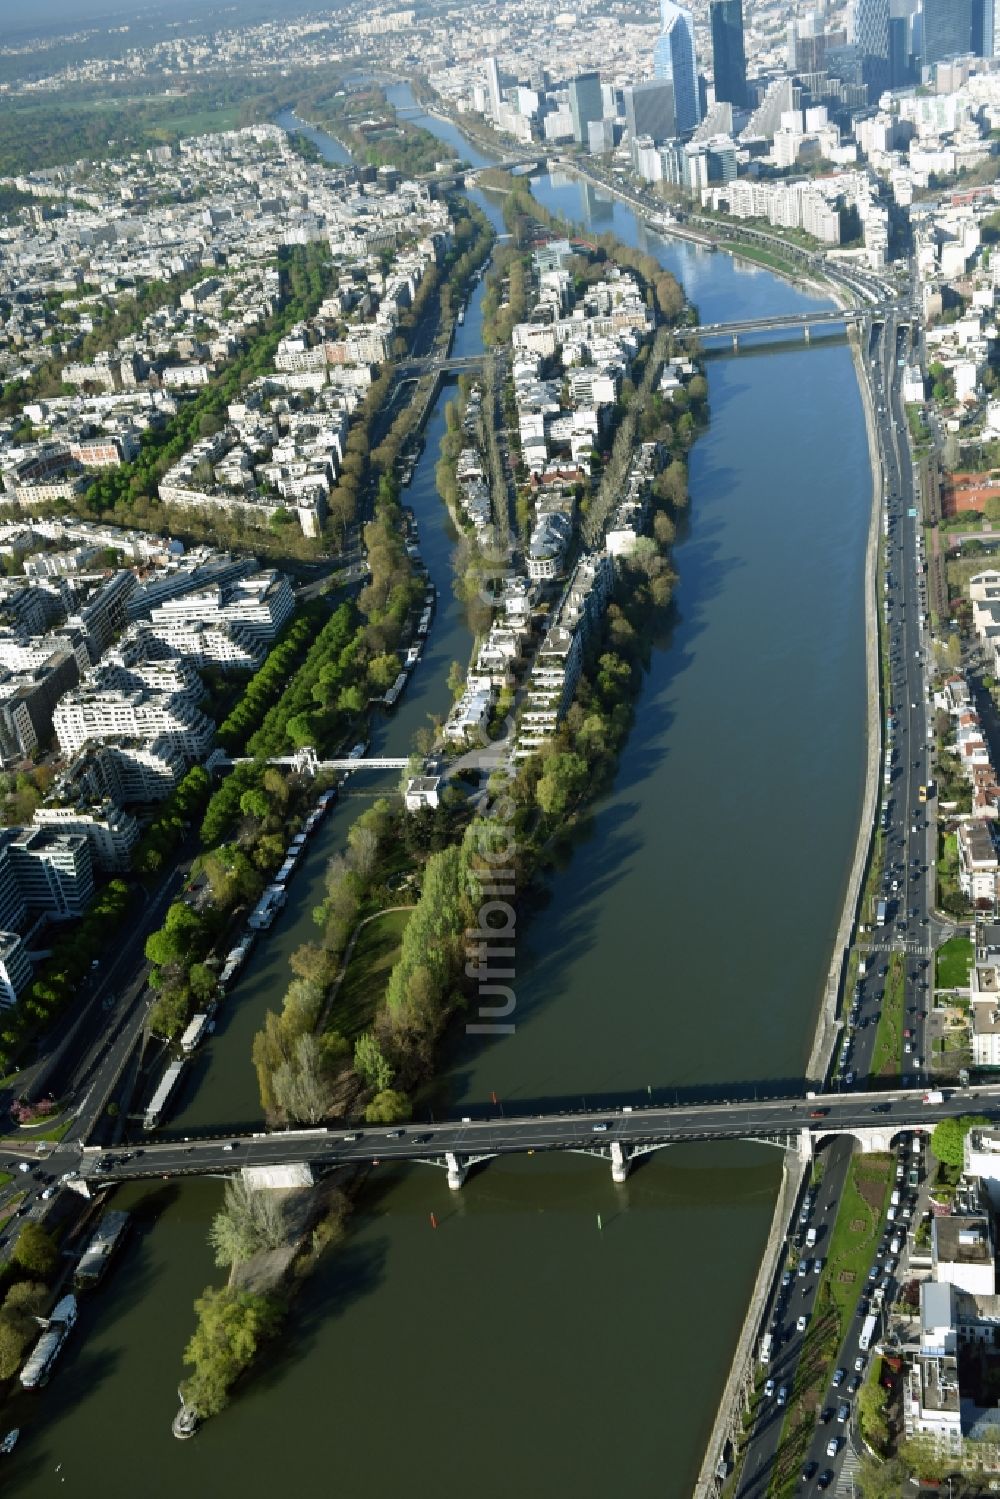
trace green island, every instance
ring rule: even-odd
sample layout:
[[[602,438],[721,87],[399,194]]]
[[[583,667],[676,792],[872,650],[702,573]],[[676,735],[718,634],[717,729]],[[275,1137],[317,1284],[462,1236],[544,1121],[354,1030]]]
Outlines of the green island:
[[[574,247],[569,269],[581,292],[618,266],[636,275],[658,327],[641,346],[614,413],[613,430],[577,493],[580,521],[572,556],[599,544],[638,443],[655,453],[648,525],[630,553],[619,557],[613,594],[588,646],[573,697],[555,732],[540,750],[488,775],[485,806],[473,806],[460,772],[445,788],[438,807],[407,813],[399,796],[381,797],[357,817],[327,874],[325,898],[314,913],[318,936],[292,954],[292,977],[278,1009],[269,1012],[252,1046],[262,1105],[271,1125],[362,1119],[369,1124],[404,1122],[436,1077],[449,1028],[471,1003],[466,934],[476,927],[484,880],[483,854],[513,835],[516,907],[527,911],[596,797],[610,784],[654,643],[668,617],[675,583],[670,548],[687,510],[687,453],[707,419],[707,385],[700,371],[667,397],[657,387],[664,360],[676,350],[672,328],[689,316],[680,287],[654,259],[603,235],[596,245]],[[218,1263],[229,1269],[229,1283],[199,1298],[183,1397],[203,1418],[222,1410],[229,1389],[272,1339],[297,1283],[321,1250],[341,1237],[351,1195],[365,1175],[345,1170],[333,1175],[306,1227],[257,1206],[237,1187],[230,1188],[210,1232]],[[344,718],[390,675],[378,676],[387,630],[392,644],[414,607],[414,566],[399,541],[404,531],[395,482],[383,473],[365,543],[374,576],[359,598],[354,634],[333,660],[297,665],[282,696],[247,737],[256,714],[236,708],[237,724],[222,726],[224,742],[244,742],[254,755],[301,743],[328,744],[343,734]],[[297,811],[294,788],[279,806],[274,771],[242,766],[214,795],[202,824],[201,868],[213,884],[217,912],[234,912],[256,889],[255,870],[268,857],[269,840]],[[530,298],[533,248],[560,228],[519,182],[504,202],[514,242],[496,255],[484,297],[487,343],[501,344]],[[175,1035],[195,996],[204,939],[170,928],[189,920],[174,912],[150,943],[169,1010],[160,1019]],[[438,474],[441,497],[457,512],[454,466],[470,381],[464,379],[447,423]],[[490,545],[464,532],[457,588],[460,597],[474,600],[472,581],[489,563]],[[515,529],[522,545],[535,513],[524,464],[513,451]],[[479,642],[489,616],[469,618]],[[501,800],[510,815],[507,826],[492,813]],[[310,695],[319,705],[319,718],[303,706]],[[457,690],[464,670],[457,662],[452,676]],[[497,392],[498,418],[509,393]]]

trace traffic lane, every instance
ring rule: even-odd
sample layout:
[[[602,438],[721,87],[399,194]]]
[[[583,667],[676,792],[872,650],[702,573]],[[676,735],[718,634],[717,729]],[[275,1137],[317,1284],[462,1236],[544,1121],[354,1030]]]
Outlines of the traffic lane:
[[[747,1498],[766,1491],[780,1439],[785,1411],[772,1396],[765,1407],[763,1403],[743,1466],[743,1482],[739,1492]],[[772,1361],[771,1371],[778,1389],[783,1383],[793,1387],[802,1353],[809,1336],[809,1322],[801,1334],[795,1326],[795,1319],[802,1313],[811,1319],[818,1279],[810,1266],[803,1292],[800,1278],[796,1273],[789,1288],[786,1311],[792,1321],[787,1329],[781,1329],[787,1338],[784,1356]],[[817,1227],[817,1250],[832,1221],[829,1215],[841,1195],[851,1157],[851,1143],[846,1141],[832,1145],[810,1218],[793,1226],[801,1243],[811,1227]],[[757,1491],[763,1478],[763,1487]]]
[[[367,1137],[354,1143],[339,1139],[287,1142],[279,1136],[226,1151],[221,1142],[146,1151],[103,1172],[93,1168],[86,1170],[88,1178],[97,1182],[216,1170],[230,1173],[244,1166],[281,1166],[308,1160],[317,1165],[350,1164],[428,1159],[451,1152],[462,1158],[478,1155],[524,1154],[549,1150],[588,1151],[599,1143],[587,1140],[570,1127],[514,1130],[486,1126],[474,1133],[440,1132],[423,1140],[405,1136],[396,1139]],[[767,1121],[756,1116],[742,1122],[730,1116],[726,1125],[690,1127],[673,1120],[676,1143],[746,1138],[769,1128]],[[649,1122],[643,1131],[636,1126],[616,1139],[635,1148],[669,1143],[668,1130],[658,1130]],[[928,1116],[910,1109],[881,1113],[881,1123],[895,1131],[919,1125],[930,1128]],[[870,1113],[862,1114],[831,1114],[817,1130],[877,1126]]]

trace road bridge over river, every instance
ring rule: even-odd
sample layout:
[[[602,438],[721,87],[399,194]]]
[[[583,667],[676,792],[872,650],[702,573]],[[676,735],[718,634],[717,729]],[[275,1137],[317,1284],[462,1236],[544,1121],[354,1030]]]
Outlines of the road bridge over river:
[[[687,1143],[720,1140],[758,1141],[794,1149],[806,1157],[825,1141],[842,1135],[856,1138],[863,1152],[886,1151],[902,1131],[930,1132],[940,1119],[975,1112],[1000,1122],[1000,1084],[952,1091],[937,1105],[925,1103],[922,1090],[817,1095],[813,1098],[743,1099],[663,1106],[611,1106],[598,1110],[551,1110],[538,1113],[402,1126],[380,1126],[351,1130],[339,1127],[251,1134],[221,1133],[205,1138],[164,1141],[108,1154],[93,1146],[80,1151],[78,1170],[90,1186],[141,1178],[192,1175],[232,1175],[246,1168],[280,1168],[304,1163],[320,1174],[340,1166],[414,1162],[446,1168],[450,1187],[460,1188],[471,1166],[502,1155],[563,1151],[598,1156],[609,1160],[615,1182],[624,1182],[633,1161],[656,1150]]]
[[[808,342],[811,329],[832,325],[849,325],[869,320],[878,321],[896,309],[889,303],[837,308],[805,313],[793,313],[713,324],[681,325],[674,330],[676,337],[686,339],[701,339],[720,336],[729,336],[737,347],[740,337],[758,333],[802,330]],[[419,360],[402,361],[394,368],[401,378],[415,378],[428,373],[454,374],[479,371],[487,355],[455,356],[441,355]]]

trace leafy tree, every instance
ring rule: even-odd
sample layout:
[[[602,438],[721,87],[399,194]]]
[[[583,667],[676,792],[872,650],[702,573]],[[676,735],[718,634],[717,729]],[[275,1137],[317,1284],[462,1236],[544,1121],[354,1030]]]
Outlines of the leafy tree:
[[[366,1122],[374,1124],[394,1123],[408,1120],[412,1113],[412,1106],[406,1094],[398,1091],[385,1090],[376,1094],[367,1106],[365,1112]]]
[[[204,1418],[216,1414],[224,1408],[232,1384],[251,1364],[263,1342],[274,1335],[281,1321],[281,1308],[274,1298],[231,1288],[217,1291],[210,1286],[194,1304],[199,1323],[185,1351],[184,1361],[194,1369],[185,1386],[185,1398]]]
[[[263,791],[255,788],[250,788],[241,795],[239,804],[241,812],[246,816],[253,817],[262,822],[267,819],[270,809],[268,798]]]
[[[215,998],[218,988],[218,980],[214,971],[203,964],[197,963],[192,965],[187,976],[193,998],[199,1003],[206,1003]]]
[[[931,1148],[935,1156],[942,1164],[955,1168],[961,1168],[964,1161],[964,1144],[966,1136],[973,1127],[988,1126],[989,1121],[982,1115],[971,1115],[941,1120],[935,1128],[931,1137]]]
[[[30,1273],[46,1280],[52,1273],[57,1265],[58,1255],[56,1243],[51,1234],[40,1225],[32,1222],[26,1222],[22,1227],[12,1253],[13,1258],[17,1264]]]
[[[862,1458],[857,1478],[859,1492],[864,1495],[864,1499],[898,1499],[908,1476],[908,1469],[898,1456],[885,1463],[865,1454]]]
[[[27,1346],[27,1340],[11,1322],[0,1316],[0,1381],[12,1378],[20,1366]]]
[[[192,950],[198,945],[202,932],[202,924],[196,912],[182,902],[176,902],[169,907],[163,928],[147,937],[145,948],[146,957],[157,966],[163,967],[179,963],[184,959],[193,955]]]
[[[22,1281],[11,1286],[0,1309],[0,1321],[8,1324],[18,1333],[25,1344],[34,1336],[38,1329],[36,1320],[43,1312],[49,1293],[46,1286],[40,1282]]]
[[[376,1036],[373,1031],[368,1031],[359,1036],[355,1044],[354,1057],[354,1067],[367,1085],[379,1093],[390,1088],[394,1077],[394,1071],[386,1059]]]
[[[183,985],[163,988],[149,1015],[149,1025],[152,1033],[167,1040],[172,1040],[181,1033],[187,1022],[190,1006],[189,990]]]
[[[297,976],[322,987],[328,983],[333,975],[330,957],[326,950],[318,944],[306,942],[292,952],[289,962],[291,969]]]
[[[537,801],[543,812],[554,817],[562,816],[574,801],[581,796],[588,782],[588,768],[586,762],[581,756],[570,753],[554,753],[546,758],[545,768],[536,788]]]

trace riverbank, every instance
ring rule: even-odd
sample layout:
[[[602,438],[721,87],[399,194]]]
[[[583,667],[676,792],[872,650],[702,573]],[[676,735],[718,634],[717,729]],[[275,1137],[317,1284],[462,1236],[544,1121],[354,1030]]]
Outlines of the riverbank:
[[[876,833],[881,737],[880,653],[877,608],[877,583],[880,525],[884,502],[883,467],[868,372],[857,333],[850,335],[852,358],[863,405],[872,476],[870,516],[865,552],[864,603],[865,611],[866,753],[863,800],[855,848],[806,1074],[809,1085],[822,1087],[832,1067],[835,1048],[841,1032],[839,1010],[853,937],[859,918],[865,877]],[[745,1392],[754,1385],[754,1349],[763,1331],[762,1321],[772,1289],[784,1262],[786,1245],[793,1226],[809,1162],[796,1154],[790,1167],[786,1157],[785,1169],[769,1237],[701,1469],[695,1499],[706,1499],[717,1491],[717,1473],[728,1471],[727,1446],[735,1447],[741,1427]]]
[[[881,666],[877,590],[880,527],[885,503],[882,456],[868,371],[858,337],[855,333],[851,339],[852,357],[863,405],[872,476],[871,509],[865,556],[865,668],[867,695],[866,746],[864,794],[855,849],[814,1040],[806,1070],[807,1079],[821,1086],[829,1073],[839,1032],[838,1010],[852,939],[859,919],[864,880],[875,838],[879,789],[879,761],[881,750]]]

